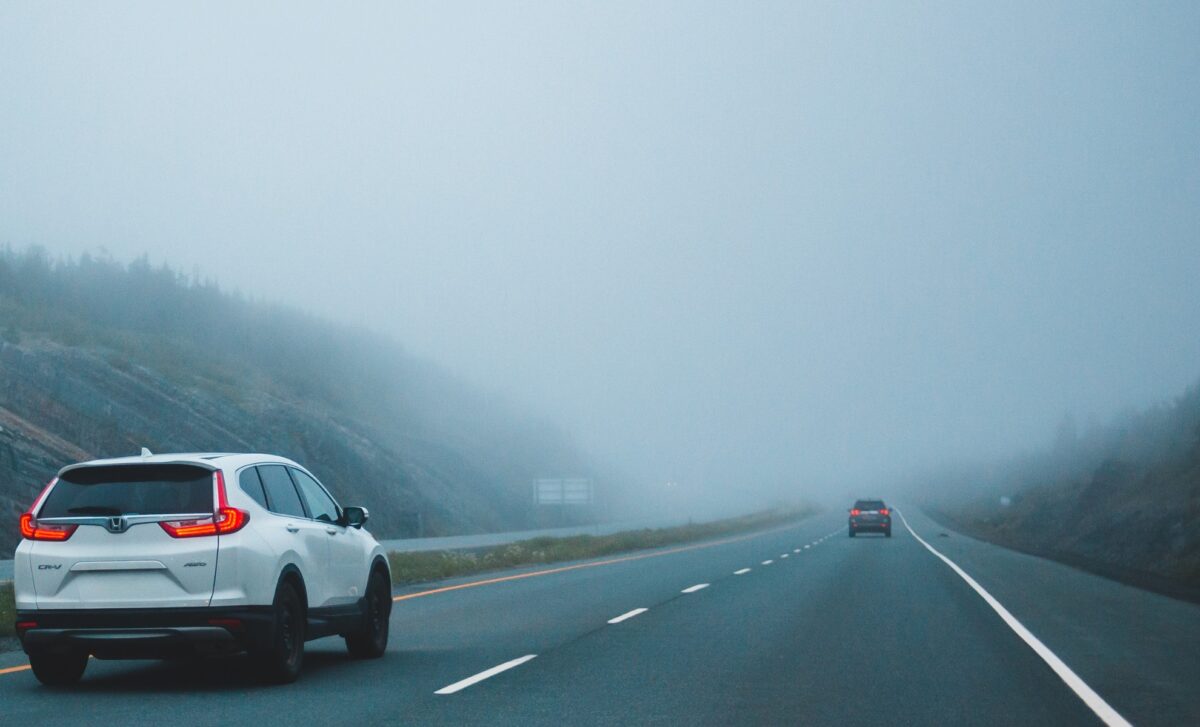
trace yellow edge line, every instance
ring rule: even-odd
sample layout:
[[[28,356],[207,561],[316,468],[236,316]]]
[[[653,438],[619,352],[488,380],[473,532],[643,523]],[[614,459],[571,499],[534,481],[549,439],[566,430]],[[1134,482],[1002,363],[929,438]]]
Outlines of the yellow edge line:
[[[583,569],[604,566],[650,558],[665,556],[698,549],[708,548],[757,537],[791,527],[794,523],[775,528],[709,542],[679,547],[657,552],[626,556],[565,566],[507,576],[485,579],[449,586],[441,587],[393,597],[393,601],[397,602],[447,592],[542,576]]]

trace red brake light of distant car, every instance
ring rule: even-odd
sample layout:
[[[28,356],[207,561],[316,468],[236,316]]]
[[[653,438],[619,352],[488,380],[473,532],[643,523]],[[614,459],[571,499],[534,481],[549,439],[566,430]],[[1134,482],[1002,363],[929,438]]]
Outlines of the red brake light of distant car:
[[[39,523],[32,513],[34,511],[57,481],[55,477],[41,492],[28,511],[20,516],[19,526],[22,537],[29,540],[52,541],[64,541],[70,538],[78,526],[73,524],[59,524]]]
[[[889,510],[886,508],[884,508],[879,511],[881,515],[885,516],[889,515]]]
[[[861,514],[861,510],[857,509],[851,509],[850,514],[853,516],[857,516]]]
[[[159,523],[163,530],[173,537],[178,538],[198,537],[233,533],[244,527],[249,519],[249,512],[230,506],[227,501],[224,479],[220,470],[214,472],[214,481],[218,495],[218,505],[213,516],[201,519],[165,521]]]

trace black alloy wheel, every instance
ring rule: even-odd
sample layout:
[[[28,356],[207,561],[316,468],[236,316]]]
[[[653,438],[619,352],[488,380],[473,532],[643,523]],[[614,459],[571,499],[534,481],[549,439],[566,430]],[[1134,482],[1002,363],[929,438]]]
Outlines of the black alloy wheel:
[[[36,678],[43,684],[49,686],[67,686],[77,683],[81,678],[86,668],[90,656],[85,652],[75,651],[65,653],[39,654],[35,653],[30,655],[30,666]]]
[[[278,586],[274,602],[274,619],[270,636],[265,646],[255,655],[266,679],[271,683],[282,684],[294,682],[299,676],[303,662],[306,625],[305,606],[295,587],[286,581]]]
[[[363,623],[359,631],[345,635],[348,652],[355,658],[379,658],[384,654],[387,648],[392,600],[390,582],[385,572],[376,569],[370,576],[365,597],[365,604]]]

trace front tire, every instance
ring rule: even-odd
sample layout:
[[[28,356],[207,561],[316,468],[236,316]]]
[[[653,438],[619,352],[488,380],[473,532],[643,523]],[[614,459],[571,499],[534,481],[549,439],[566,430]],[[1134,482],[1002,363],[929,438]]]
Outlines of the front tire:
[[[62,654],[30,654],[30,664],[35,677],[43,684],[49,686],[68,686],[77,683],[81,678],[87,666],[89,655],[84,652],[70,652]]]
[[[254,656],[264,676],[269,683],[284,684],[294,682],[299,676],[303,663],[306,623],[305,605],[295,587],[291,583],[283,582],[278,586],[274,601],[274,618],[267,643]]]
[[[392,603],[391,588],[387,575],[382,571],[376,570],[370,576],[365,597],[365,605],[363,623],[359,631],[345,635],[345,639],[348,651],[355,658],[366,659],[379,658],[385,653],[388,641],[390,617]]]

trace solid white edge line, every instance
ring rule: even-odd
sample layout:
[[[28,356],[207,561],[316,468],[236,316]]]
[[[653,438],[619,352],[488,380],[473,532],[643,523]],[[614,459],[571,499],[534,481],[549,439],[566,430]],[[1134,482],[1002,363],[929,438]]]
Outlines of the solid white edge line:
[[[1008,611],[1003,605],[954,562],[934,548],[917,534],[908,523],[902,512],[898,511],[905,527],[918,542],[947,565],[967,583],[1001,618],[1062,680],[1105,724],[1110,726],[1131,727],[1130,723],[1125,719],[1071,669],[1053,652]]]
[[[743,568],[734,572],[735,575],[741,575],[747,573],[751,571],[751,568],[746,567],[748,568]]]
[[[454,683],[436,691],[435,695],[447,695],[455,693],[486,679],[525,663],[535,658],[537,654],[529,654],[493,667],[475,675]]]
[[[770,559],[764,561],[762,561],[761,565],[765,565],[764,566],[772,564],[774,561]]]
[[[693,593],[708,587],[711,584],[707,583],[701,583],[689,587],[682,590],[681,593],[688,594]]]
[[[616,624],[641,614],[648,611],[648,608],[637,608],[607,621],[608,624]]]

